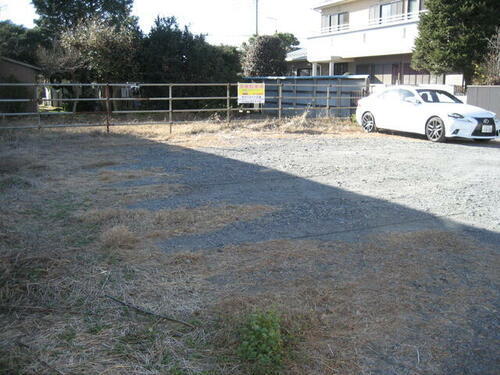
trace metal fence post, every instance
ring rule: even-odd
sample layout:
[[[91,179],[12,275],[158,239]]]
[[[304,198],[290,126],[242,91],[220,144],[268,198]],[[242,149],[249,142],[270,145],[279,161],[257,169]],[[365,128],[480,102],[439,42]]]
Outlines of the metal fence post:
[[[318,81],[319,80],[315,79],[313,81],[313,87],[312,96],[311,107],[313,108],[313,112],[316,107],[317,89]]]
[[[341,110],[342,104],[342,99],[341,101],[342,93],[342,82],[340,78],[338,78],[337,81],[337,106],[338,108],[337,113],[337,117],[341,117],[341,113],[342,109]]]
[[[38,91],[38,87],[35,83],[33,87],[34,89],[34,104],[35,108],[38,118],[38,130],[41,130],[41,117],[38,105],[39,94]]]
[[[173,88],[172,84],[169,84],[169,129],[171,135],[172,133],[173,113]]]
[[[327,117],[330,117],[330,86],[328,86],[327,89],[326,106],[327,113]]]
[[[278,117],[281,121],[282,117],[282,101],[283,95],[282,88],[283,90],[283,85],[280,81],[278,84]]]
[[[228,83],[227,86],[227,100],[226,98],[227,104],[226,102],[227,108],[227,122],[230,122],[231,118],[230,98],[230,83]]]
[[[110,93],[109,84],[107,83],[105,87],[106,103],[106,130],[108,134],[110,130]]]
[[[295,110],[297,106],[297,81],[295,78],[294,84],[294,88],[293,95],[294,95],[293,108]],[[295,111],[294,113],[296,113]]]

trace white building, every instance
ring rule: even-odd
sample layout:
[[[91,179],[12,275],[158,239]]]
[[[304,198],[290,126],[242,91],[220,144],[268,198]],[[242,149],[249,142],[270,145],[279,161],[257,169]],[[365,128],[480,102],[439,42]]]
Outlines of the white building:
[[[370,74],[372,83],[397,84],[437,84],[462,85],[462,76],[458,74],[434,75],[424,72],[415,71],[410,67],[412,50],[418,33],[418,24],[421,13],[426,12],[424,0],[321,0],[314,9],[321,13],[321,23],[316,34],[309,37],[307,43],[307,59],[312,65],[312,75]]]

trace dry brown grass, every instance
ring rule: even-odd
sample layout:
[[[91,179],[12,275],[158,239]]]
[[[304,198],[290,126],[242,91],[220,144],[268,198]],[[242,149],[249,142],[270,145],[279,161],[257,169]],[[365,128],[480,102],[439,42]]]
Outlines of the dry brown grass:
[[[452,233],[426,231],[422,232],[377,236],[372,241],[361,243],[324,243],[312,241],[277,241],[228,247],[221,253],[204,253],[204,262],[197,269],[201,280],[208,280],[218,287],[219,303],[213,308],[230,322],[251,310],[272,308],[283,313],[286,328],[294,331],[299,339],[295,350],[307,360],[288,363],[287,374],[320,374],[369,373],[371,364],[365,361],[375,353],[385,361],[391,361],[408,370],[441,373],[442,358],[453,354],[448,351],[448,326],[451,322],[458,327],[467,327],[472,321],[464,301],[472,301],[493,310],[491,289],[477,278],[495,279],[495,256],[493,252]],[[449,259],[454,257],[465,258],[469,265],[468,283],[464,283],[461,271],[450,269]],[[235,342],[230,330],[221,330],[216,339],[222,349],[231,347]],[[416,365],[416,348],[421,356],[431,357],[435,360]],[[398,343],[414,341],[414,345],[398,347]],[[367,267],[355,266],[360,261]],[[436,306],[447,307],[444,312]],[[416,331],[419,339],[414,337]]]
[[[251,220],[273,211],[273,207],[254,205],[230,205],[226,206],[205,206],[188,209],[161,210],[153,211],[136,209],[138,210],[112,208],[102,209],[93,209],[77,215],[84,222],[102,227],[117,226],[128,228],[144,238],[164,239],[173,236],[191,233],[202,233],[219,229],[228,224],[240,220]]]
[[[156,169],[125,170],[104,170],[99,173],[99,177],[101,181],[110,183],[136,179],[148,177],[171,177],[167,174],[157,167]]]
[[[133,248],[139,240],[125,225],[116,225],[102,232],[100,238],[102,243],[105,248],[113,249],[128,248]]]
[[[140,147],[149,141],[127,135],[106,135],[81,129],[77,131],[48,131],[44,133],[2,133],[0,153],[2,181],[7,181],[0,192],[0,324],[5,328],[0,335],[0,372],[36,374],[71,373],[143,374],[160,373],[197,373],[214,365],[206,360],[188,360],[194,351],[203,353],[207,334],[203,328],[190,332],[177,325],[138,314],[103,297],[109,294],[157,312],[185,319],[193,319],[200,308],[201,297],[184,301],[182,297],[190,289],[181,279],[186,273],[185,267],[195,266],[201,262],[203,256],[195,254],[166,255],[155,246],[156,241],[176,235],[214,230],[237,220],[249,220],[269,212],[275,208],[260,206],[227,206],[154,211],[125,209],[124,205],[141,199],[162,198],[185,191],[186,187],[174,182],[176,176],[168,175],[158,168],[135,169],[123,168],[134,159],[127,150],[131,147]],[[147,179],[149,184],[128,186],[120,183],[137,181]]]
[[[318,118],[311,118],[307,112],[304,115],[284,118],[280,120],[275,118],[269,118],[262,120],[239,120],[228,123],[224,121],[209,121],[174,124],[170,134],[168,126],[156,125],[149,125],[133,127],[118,126],[112,128],[112,131],[122,134],[133,134],[159,142],[182,145],[184,147],[222,147],[227,148],[237,146],[240,141],[230,135],[237,134],[238,138],[255,137],[284,137],[303,136],[304,134],[330,136],[364,136],[359,126],[346,119]]]

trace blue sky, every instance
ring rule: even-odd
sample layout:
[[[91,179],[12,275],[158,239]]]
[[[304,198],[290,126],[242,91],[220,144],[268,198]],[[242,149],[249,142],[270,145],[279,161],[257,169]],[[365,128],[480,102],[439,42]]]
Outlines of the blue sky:
[[[239,45],[255,32],[255,0],[135,0],[133,12],[138,17],[142,29],[148,31],[156,15],[167,16],[175,15],[181,24],[190,25],[193,32],[200,33],[206,33],[209,41],[215,44],[226,44]],[[292,32],[303,41],[319,27],[319,15],[311,9],[317,1],[313,0],[259,0],[260,14],[260,33],[272,33],[276,30],[283,32]],[[36,14],[30,0],[0,0],[0,20],[9,19],[16,23],[31,27]]]

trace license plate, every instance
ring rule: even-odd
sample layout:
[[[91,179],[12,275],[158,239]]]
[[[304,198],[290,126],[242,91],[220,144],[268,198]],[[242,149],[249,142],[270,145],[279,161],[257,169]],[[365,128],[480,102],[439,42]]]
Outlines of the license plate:
[[[493,130],[493,126],[491,125],[483,125],[482,128],[482,133],[491,133]]]

